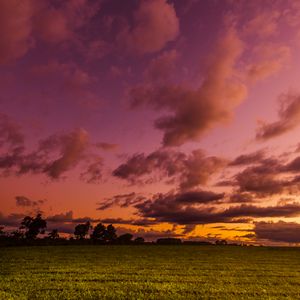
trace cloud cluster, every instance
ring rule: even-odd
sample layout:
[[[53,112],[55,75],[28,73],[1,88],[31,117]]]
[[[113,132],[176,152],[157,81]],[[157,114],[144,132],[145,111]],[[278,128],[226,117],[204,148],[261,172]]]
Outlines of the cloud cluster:
[[[293,203],[274,206],[264,206],[266,207],[244,204],[230,207],[223,209],[219,207],[210,205],[199,205],[203,199],[199,198],[192,198],[191,204],[187,201],[188,197],[184,197],[180,200],[174,201],[174,198],[167,194],[168,195],[160,195],[151,200],[148,200],[135,206],[138,212],[137,213],[140,217],[147,218],[153,218],[158,222],[166,222],[180,224],[205,224],[212,223],[249,222],[249,218],[281,217],[296,217],[300,215],[300,205],[297,203]],[[215,198],[209,198],[210,200]]]
[[[300,123],[300,95],[296,94],[287,94],[281,96],[280,101],[280,107],[278,113],[279,120],[271,123],[265,123],[261,124],[257,131],[256,135],[256,139],[264,141],[273,138],[277,137],[297,127]]]
[[[91,18],[96,14],[100,7],[100,1],[78,0],[72,0],[54,4],[53,1],[47,0],[35,1],[37,0],[16,0],[6,1],[2,0],[0,3],[0,16],[1,22],[0,37],[0,64],[10,63],[23,56],[27,53],[29,49],[37,46],[40,40],[47,43],[52,43],[56,44],[71,40],[79,40],[76,36],[76,32],[90,21]]]
[[[167,43],[176,39],[179,33],[179,21],[176,15],[176,12],[172,4],[169,3],[165,0],[150,0],[152,1],[141,0],[138,7],[133,13],[134,23],[131,29],[129,24],[118,34],[117,39],[121,44],[125,44],[126,48],[134,52],[141,54],[156,52],[164,48]]]
[[[300,243],[300,224],[293,222],[289,222],[279,221],[277,222],[256,222],[255,225],[254,230],[257,239],[265,239],[271,241],[277,242],[296,243]]]
[[[243,154],[237,157],[232,161],[229,164],[229,166],[242,166],[256,163],[260,163],[264,158],[265,156],[265,152],[262,150],[258,150],[260,151],[252,152],[254,153]]]
[[[15,197],[16,201],[16,205],[22,207],[36,207],[43,204],[46,201],[44,200],[32,200],[24,196],[17,196]]]
[[[134,192],[131,193],[127,194],[122,194],[116,195],[110,198],[105,199],[101,202],[97,205],[99,205],[97,209],[100,210],[104,210],[109,208],[115,205],[122,207],[128,207],[136,204],[146,199],[142,196],[137,194]]]
[[[265,152],[258,151],[253,153],[239,156],[232,161],[228,166],[230,167],[235,166],[247,166],[243,169],[234,174],[232,179],[226,180],[218,184],[225,186],[237,187],[237,193],[249,193],[257,197],[261,198],[272,195],[286,193],[298,194],[300,186],[299,184],[300,158],[296,157],[289,161],[285,161],[279,158],[271,157],[267,157]]]
[[[191,189],[201,185],[205,185],[211,177],[214,174],[222,169],[226,165],[226,161],[221,158],[213,156],[206,156],[202,150],[195,150],[189,155],[179,151],[161,149],[148,154],[150,155],[138,154],[132,156],[128,160],[113,171],[114,176],[128,181],[133,184],[139,182],[147,183],[147,182],[155,180],[155,175],[157,175],[157,179],[161,179],[166,178],[166,182],[172,183],[177,182],[179,183],[180,189],[185,190]]]
[[[173,5],[165,0],[139,1],[137,6],[131,11],[126,10],[120,15],[107,15],[104,11],[111,11],[116,6],[122,9],[122,4],[106,2],[101,0],[71,0],[67,1],[35,0],[14,0],[8,1],[0,0],[0,16],[1,22],[0,37],[0,64],[11,63],[27,54],[30,49],[37,48],[44,45],[60,47],[64,50],[72,47],[79,53],[83,54],[89,59],[96,59],[106,54],[116,48],[127,48],[130,52],[142,54],[156,52],[165,47],[167,43],[176,39],[179,33],[179,22]],[[122,20],[122,27],[109,33],[113,38],[105,37],[105,23],[112,23],[113,18]],[[98,27],[96,31],[94,26]]]
[[[21,130],[20,126],[5,115],[0,122],[0,149],[3,151],[0,154],[0,169],[3,175],[15,174],[19,175],[31,173],[47,175],[51,179],[59,179],[68,171],[77,167],[80,163],[87,164],[86,169],[82,174],[82,178],[89,182],[96,182],[101,178],[103,162],[99,155],[95,154],[91,151],[92,147],[89,135],[84,129],[80,128],[67,133],[55,134],[39,141],[37,149],[30,151],[26,151],[25,138]]]
[[[198,139],[218,124],[223,124],[227,122],[231,119],[233,110],[245,97],[247,93],[246,87],[235,77],[237,60],[240,56],[243,50],[243,44],[234,29],[229,29],[218,42],[215,50],[210,57],[207,69],[206,74],[200,87],[195,89],[183,84],[172,85],[172,84],[159,85],[155,84],[142,84],[131,89],[130,96],[133,107],[144,105],[149,105],[153,107],[157,110],[168,111],[169,114],[159,118],[155,123],[155,127],[163,131],[164,135],[163,140],[163,145],[168,146],[179,146],[189,141],[193,141]]]

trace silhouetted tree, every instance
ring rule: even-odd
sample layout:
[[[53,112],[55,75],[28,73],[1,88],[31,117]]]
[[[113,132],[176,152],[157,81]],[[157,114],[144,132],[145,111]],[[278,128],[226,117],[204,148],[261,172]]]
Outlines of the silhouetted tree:
[[[78,224],[75,228],[74,234],[77,240],[78,239],[84,239],[88,233],[91,228],[92,228],[90,223],[89,221],[83,224]]]
[[[54,240],[59,238],[59,234],[57,229],[53,229],[50,233],[49,231],[48,237],[49,239]]]
[[[44,234],[47,226],[47,224],[46,220],[43,219],[41,214],[36,214],[38,215],[34,218],[29,216],[24,217],[23,221],[21,223],[20,229],[25,229],[25,237],[28,239],[35,239],[38,235],[39,234]]]
[[[143,244],[145,241],[143,237],[138,237],[134,239],[134,243],[137,244]]]
[[[108,225],[105,231],[104,238],[104,240],[108,242],[112,242],[116,240],[117,236],[116,234],[116,230],[115,227],[111,224],[109,225]]]
[[[121,235],[116,239],[117,243],[122,244],[130,244],[132,241],[133,235],[129,233],[124,233],[126,234]]]
[[[93,229],[93,231],[91,235],[91,239],[96,240],[103,241],[105,238],[106,227],[102,223],[98,223]]]
[[[22,239],[26,238],[25,237],[24,232],[20,230],[16,230],[12,232],[11,231],[10,237],[17,240]]]

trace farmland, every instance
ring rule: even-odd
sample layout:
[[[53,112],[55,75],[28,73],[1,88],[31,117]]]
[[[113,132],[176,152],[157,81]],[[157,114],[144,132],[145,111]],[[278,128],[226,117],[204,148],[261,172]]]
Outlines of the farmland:
[[[300,248],[292,248],[244,247],[230,246],[170,246],[147,245],[143,246],[61,246],[27,247],[6,247],[0,248],[0,299],[300,299]]]

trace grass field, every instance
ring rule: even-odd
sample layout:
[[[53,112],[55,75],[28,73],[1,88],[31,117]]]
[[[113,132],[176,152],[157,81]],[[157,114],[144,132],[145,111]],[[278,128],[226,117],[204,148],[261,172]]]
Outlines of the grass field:
[[[300,299],[300,248],[276,248],[221,246],[55,246],[53,247],[36,247],[0,248],[0,299],[150,299]]]

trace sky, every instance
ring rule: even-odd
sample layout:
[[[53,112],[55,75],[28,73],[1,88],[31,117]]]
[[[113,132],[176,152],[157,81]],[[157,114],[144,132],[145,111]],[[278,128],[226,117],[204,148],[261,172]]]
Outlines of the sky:
[[[300,86],[300,2],[296,0],[84,0],[0,0],[0,224],[9,230],[15,228],[25,215],[34,215],[40,211],[47,220],[48,228],[72,234],[76,224],[83,222],[114,224],[120,233],[129,232],[152,241],[159,237],[175,237],[192,240],[207,240],[226,239],[230,241],[256,244],[293,245],[300,243]]]

